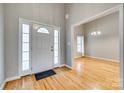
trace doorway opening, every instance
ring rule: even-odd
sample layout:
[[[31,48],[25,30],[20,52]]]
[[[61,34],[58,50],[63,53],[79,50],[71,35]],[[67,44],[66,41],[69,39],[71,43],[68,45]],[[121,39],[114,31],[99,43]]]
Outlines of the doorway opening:
[[[124,62],[120,63],[121,59],[120,57],[121,51],[120,40],[119,42],[120,37],[119,37],[122,30],[120,30],[120,12],[119,8],[116,7],[114,10],[114,8],[97,15],[94,16],[88,19],[78,23],[74,25],[72,25],[72,30],[71,34],[72,38],[72,69],[74,69],[78,71],[79,73],[83,73],[89,75],[89,78],[94,79],[91,77],[95,77],[98,81],[97,75],[101,77],[102,78],[106,78],[106,80],[110,81],[112,81],[108,79],[111,77],[113,77],[109,74],[113,74],[116,76],[112,79],[114,80],[111,82],[106,82],[106,86],[111,83],[116,85],[113,85],[113,90],[115,86],[118,90],[119,89],[122,87],[122,83],[120,81],[122,80],[120,74],[120,68],[121,70],[120,64],[124,64],[122,63]],[[116,71],[108,74],[108,76],[104,75],[102,75],[105,70],[105,69],[109,71],[111,68],[111,70],[115,69],[116,67]],[[97,84],[99,82],[94,83],[94,88],[97,89],[97,88],[100,89],[100,88],[99,84]],[[113,21],[114,17],[117,18]],[[112,83],[114,81],[117,83]],[[83,39],[80,38],[84,37],[83,38]],[[108,19],[106,18],[109,17]],[[106,20],[105,22],[103,21]],[[111,19],[112,17],[113,19]],[[102,71],[103,69],[103,73]],[[106,73],[108,73],[107,71]],[[112,42],[109,42],[110,41]],[[82,42],[84,43],[81,43]],[[82,47],[84,48],[81,48]],[[106,64],[103,64],[104,63]]]

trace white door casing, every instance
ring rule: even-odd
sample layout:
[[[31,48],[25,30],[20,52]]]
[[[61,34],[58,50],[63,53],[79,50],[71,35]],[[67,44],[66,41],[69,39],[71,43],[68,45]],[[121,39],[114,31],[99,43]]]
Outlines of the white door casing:
[[[59,32],[60,34],[60,28],[55,26],[44,24],[43,24],[39,22],[34,21],[20,18],[19,21],[19,76],[22,76],[34,73],[36,73],[51,69],[60,65],[60,37]],[[23,32],[22,28],[23,29],[22,25],[24,24],[28,26],[29,26],[29,56],[28,55],[29,59],[29,64],[25,65],[29,68],[25,70],[23,70],[23,60],[22,56],[23,52],[22,49],[23,51],[23,45],[22,47],[23,42],[23,38],[22,38],[24,33],[21,32]],[[58,49],[57,51],[55,50],[57,49],[56,44],[58,44]],[[58,38],[58,43],[56,43],[56,41]],[[59,55],[56,56],[56,52],[57,52],[58,51],[57,55],[58,54]],[[56,30],[58,35],[55,34]],[[57,61],[56,58],[58,56]],[[41,30],[38,30],[39,29]],[[56,37],[57,36],[59,37]]]

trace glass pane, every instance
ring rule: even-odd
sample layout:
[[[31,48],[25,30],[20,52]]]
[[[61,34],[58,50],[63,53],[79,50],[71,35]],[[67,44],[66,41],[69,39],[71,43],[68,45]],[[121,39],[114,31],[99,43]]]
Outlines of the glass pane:
[[[42,33],[49,34],[49,31],[45,28],[40,28],[36,31],[39,33]]]
[[[82,38],[83,37],[79,36],[77,38],[77,44],[81,44]]]
[[[23,38],[22,36],[23,39],[23,42],[29,42],[29,34],[23,34]]]
[[[77,46],[77,51],[80,52],[81,52],[81,46]]]
[[[58,50],[58,44],[54,44],[54,50]]]
[[[29,61],[24,61],[22,64],[22,70],[24,71],[25,70],[29,70]]]
[[[54,30],[54,37],[58,37],[58,31],[56,30]]]
[[[28,24],[24,24],[23,23],[22,28],[23,33],[29,33],[29,25]]]
[[[29,52],[23,52],[22,57],[23,62],[24,61],[29,60]]]
[[[54,65],[57,65],[59,61],[58,60],[59,55],[58,54],[58,50],[59,52],[58,47],[58,41],[59,43],[58,38],[59,34],[57,30],[54,30]]]
[[[58,56],[58,51],[54,51],[54,56]]]
[[[58,57],[54,57],[54,64],[58,64]]]
[[[76,50],[80,53],[80,49]]]
[[[54,39],[54,43],[58,43],[58,37],[55,37]]]
[[[29,51],[29,43],[23,43],[23,47],[22,45],[23,49],[22,51]]]
[[[82,51],[82,36],[77,36],[77,52],[81,53]]]
[[[80,49],[82,47],[79,45],[76,47]]]

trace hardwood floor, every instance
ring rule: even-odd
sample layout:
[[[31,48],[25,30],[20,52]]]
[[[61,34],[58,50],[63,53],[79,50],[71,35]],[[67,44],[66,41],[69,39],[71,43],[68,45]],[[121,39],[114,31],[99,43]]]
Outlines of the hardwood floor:
[[[106,61],[90,58],[78,58],[77,60],[76,58],[72,70],[66,67],[55,68],[54,70],[57,74],[47,78],[36,81],[34,75],[25,76],[20,79],[12,81],[11,81],[6,84],[4,89],[9,90],[13,89],[22,90],[32,90],[36,89],[49,90],[87,90],[104,89],[108,90],[113,89],[118,89],[120,88],[119,83],[119,63],[112,62]]]

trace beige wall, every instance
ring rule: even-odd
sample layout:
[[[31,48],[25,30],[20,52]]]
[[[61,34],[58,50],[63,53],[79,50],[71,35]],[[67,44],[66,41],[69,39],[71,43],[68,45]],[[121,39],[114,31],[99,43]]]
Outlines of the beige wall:
[[[90,56],[102,58],[115,60],[119,61],[119,13],[117,12],[118,13],[114,13],[104,17],[98,19],[88,23],[84,25],[85,41],[85,55]],[[101,31],[101,35],[93,36],[92,37],[90,33],[92,33],[94,31],[98,31],[96,30]]]

